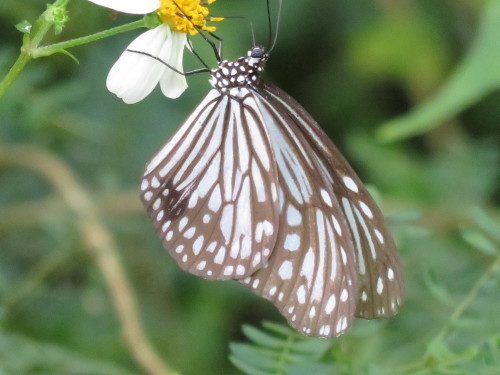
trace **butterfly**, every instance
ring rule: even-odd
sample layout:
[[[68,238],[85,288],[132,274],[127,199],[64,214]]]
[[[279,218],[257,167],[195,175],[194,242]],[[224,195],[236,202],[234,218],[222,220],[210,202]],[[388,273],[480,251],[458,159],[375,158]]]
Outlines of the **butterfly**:
[[[174,135],[147,164],[141,184],[141,199],[164,246],[183,270],[206,279],[235,279],[274,304],[293,328],[307,335],[325,337],[339,336],[349,328],[355,316],[369,319],[389,317],[395,314],[404,301],[404,284],[400,257],[380,210],[356,174],[325,133],[301,105],[275,85],[265,82],[261,75],[268,56],[267,48],[255,46],[245,56],[233,61],[220,61],[217,68],[211,71],[211,90]]]

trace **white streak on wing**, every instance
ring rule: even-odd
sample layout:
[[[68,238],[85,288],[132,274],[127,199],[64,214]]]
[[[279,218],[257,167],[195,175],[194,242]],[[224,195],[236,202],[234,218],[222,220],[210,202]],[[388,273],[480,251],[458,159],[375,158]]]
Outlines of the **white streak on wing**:
[[[226,251],[225,247],[222,246],[217,253],[214,259],[214,262],[217,264],[222,264],[225,258]]]
[[[371,253],[372,259],[375,260],[377,256],[375,248],[371,234],[368,228],[364,219],[359,210],[355,207],[353,207],[356,215],[362,227],[368,242]]]
[[[221,192],[220,189],[220,185],[217,185],[214,189],[211,195],[208,203],[208,207],[211,211],[216,212],[220,209],[222,202]]]
[[[305,121],[303,119],[302,115],[297,113],[297,111],[281,98],[270,91],[265,92],[271,95],[285,107],[287,111],[291,113],[294,118],[299,121],[303,128],[307,130],[308,134],[314,139],[315,144],[322,148],[322,149],[325,154],[332,155],[328,148],[325,144],[322,139],[317,136],[316,132],[312,131],[310,125]]]
[[[312,189],[308,178],[305,174],[304,168],[296,167],[302,164],[296,156],[296,148],[301,148],[301,144],[293,134],[294,141],[285,138],[283,131],[285,131],[284,126],[278,126],[274,118],[264,106],[261,106],[261,113],[266,122],[270,137],[271,142],[278,167],[284,178],[284,183],[288,188],[293,196],[299,204],[309,200],[312,193]],[[303,159],[308,160],[308,156],[302,150],[301,154]],[[280,118],[282,124],[285,123],[279,114],[275,113],[276,116]],[[292,133],[287,132],[289,136]],[[292,145],[294,148],[292,151]]]
[[[221,157],[221,153],[218,151],[213,160],[210,164],[203,177],[200,181],[198,185],[198,194],[203,198],[213,186],[217,180],[219,176],[220,170]]]
[[[200,175],[200,174],[210,161],[210,160],[220,147],[222,134],[224,116],[218,116],[218,122],[206,149],[202,151],[201,158],[195,163],[193,168],[192,160],[200,154],[200,150],[190,150],[189,161],[186,161],[181,169],[184,169],[190,171],[189,175],[176,187],[176,190],[180,191],[190,184],[194,179]],[[174,184],[179,180],[184,171],[180,170],[175,173]],[[208,134],[202,134],[199,144],[203,144],[206,139],[203,138],[208,136]],[[212,124],[206,124],[206,129],[210,130]],[[212,119],[217,119],[217,116]]]
[[[193,161],[202,153],[206,162],[208,158],[207,155],[213,155],[219,146],[218,141],[220,140],[221,132],[219,129],[218,136],[216,130],[221,128],[220,124],[221,120],[224,116],[213,114],[205,123],[202,127],[200,136],[195,144],[191,144],[191,148],[188,151],[189,153],[176,172],[173,181],[176,184],[186,172],[191,172],[191,176],[197,170],[196,176],[204,166],[201,159],[196,162],[193,168]],[[214,130],[214,139],[211,139],[207,146],[205,146],[209,135]],[[222,103],[226,102],[228,98],[223,98]],[[214,125],[217,120],[218,124]]]
[[[229,244],[233,230],[234,204],[226,204],[226,205],[223,210],[222,215],[220,222],[220,229],[224,236],[226,244]]]
[[[286,136],[292,139],[290,143],[294,145],[295,150],[299,150],[301,155],[308,164],[310,168],[315,168],[315,166],[312,162],[310,158],[309,152],[307,152],[293,130],[287,126],[282,127],[284,133],[286,133]],[[261,104],[261,110],[270,113],[269,109],[275,117],[278,118],[281,124],[286,124],[290,121],[284,118],[283,118],[282,114],[275,109],[275,107],[269,104],[268,106],[269,110],[265,107]],[[295,120],[301,116],[294,116]],[[267,100],[264,101],[268,102]],[[259,102],[256,103],[260,104]],[[296,112],[297,111],[291,111]]]
[[[242,259],[245,259],[251,256],[252,254],[251,249],[252,251],[252,241],[251,237],[243,237],[241,241],[242,242],[241,244],[240,255]]]
[[[308,284],[309,289],[310,288],[312,283],[312,278],[314,271],[315,259],[315,255],[311,247],[309,249],[304,258],[304,259],[300,273],[300,276],[305,276]]]
[[[266,124],[264,120],[261,116],[260,110],[255,101],[255,98],[252,96],[247,96],[244,103],[248,107],[252,108],[259,117],[256,119],[248,112],[247,120],[249,124],[254,124],[255,130],[251,135],[251,141],[254,151],[258,157],[262,164],[265,169],[269,171],[271,167],[270,158],[267,151],[271,151],[264,146],[270,142],[268,140],[264,140],[263,136],[267,136],[267,134],[262,134],[262,132],[266,130],[261,126],[257,126],[257,120],[262,124]],[[247,88],[240,90],[246,95],[248,92]]]
[[[250,180],[249,176],[246,176],[243,182],[241,191],[239,195],[238,200],[236,203],[236,217],[233,238],[233,246],[243,238],[252,238],[252,217],[250,189]],[[244,240],[245,248],[240,250],[240,255],[242,259],[248,258],[251,254],[251,250],[248,246],[248,242]]]
[[[242,118],[242,109],[240,105],[235,106],[237,110],[235,111],[237,138],[237,156],[239,160],[239,168],[244,174],[249,168],[250,155],[249,148],[243,127]],[[249,127],[249,134],[253,134],[256,130]],[[253,121],[248,121],[249,125],[251,125]]]
[[[232,106],[228,124],[227,123],[226,130],[224,148],[223,176],[223,181],[224,201],[230,201],[232,197],[233,185],[233,176],[235,159],[235,155],[233,151],[234,143],[234,110]]]
[[[180,139],[184,136],[187,131],[191,129],[192,123],[202,110],[208,112],[218,103],[215,101],[206,108],[205,107],[213,100],[220,96],[220,94],[217,90],[213,89],[207,95],[190,116],[180,129],[175,133],[173,137],[154,157],[149,163],[146,168],[145,174],[149,174],[153,170],[159,165],[178,143]],[[185,150],[197,131],[201,129],[202,123],[205,121],[202,115],[193,127],[192,130],[188,136],[182,143],[185,147],[178,150],[181,154],[184,154]],[[165,176],[160,173],[163,178]]]
[[[256,163],[255,159],[252,159],[252,166],[251,171],[252,175],[252,179],[254,186],[257,199],[258,202],[265,202],[266,200],[266,193],[262,176],[260,169],[260,166]]]
[[[360,237],[358,229],[350,203],[347,198],[343,197],[342,199],[342,203],[348,222],[350,229],[353,234],[356,246],[358,253],[358,261],[359,271],[361,275],[366,274],[366,267],[364,259],[362,252]]]
[[[324,216],[322,211],[318,210],[316,212],[316,221],[318,236],[318,240],[319,244],[318,249],[318,258],[317,271],[312,291],[312,300],[321,301],[324,293],[324,276],[325,258],[327,243],[326,239],[325,224]]]
[[[328,237],[328,244],[330,248],[331,258],[331,271],[330,278],[333,282],[334,281],[336,276],[337,270],[337,262],[338,258],[337,253],[337,245],[335,240],[335,236],[332,225],[328,219],[326,221],[326,225]]]
[[[241,189],[242,178],[243,176],[241,171],[239,170],[241,169],[235,169],[235,173],[234,184],[232,187],[232,194],[233,192],[232,199],[233,201],[236,200],[239,193],[240,187]]]

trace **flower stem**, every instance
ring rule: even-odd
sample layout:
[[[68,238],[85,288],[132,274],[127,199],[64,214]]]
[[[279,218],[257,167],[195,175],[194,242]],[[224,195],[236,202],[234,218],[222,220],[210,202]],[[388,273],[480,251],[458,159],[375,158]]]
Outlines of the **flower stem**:
[[[23,44],[21,48],[21,52],[18,58],[6,75],[0,82],[0,99],[12,84],[23,70],[28,62],[32,59],[49,56],[56,53],[64,53],[69,54],[65,49],[96,41],[100,39],[146,26],[144,19],[139,20],[90,35],[74,39],[45,46],[38,47],[46,34],[50,29],[52,25],[44,19],[43,13],[37,22],[39,26],[33,36],[24,35]]]
[[[37,48],[32,52],[32,57],[35,58],[43,57],[47,56],[64,51],[65,49],[89,43],[96,41],[100,39],[119,34],[124,32],[133,30],[138,28],[145,27],[145,23],[143,19],[119,26],[93,34],[86,36],[70,40],[49,45]]]

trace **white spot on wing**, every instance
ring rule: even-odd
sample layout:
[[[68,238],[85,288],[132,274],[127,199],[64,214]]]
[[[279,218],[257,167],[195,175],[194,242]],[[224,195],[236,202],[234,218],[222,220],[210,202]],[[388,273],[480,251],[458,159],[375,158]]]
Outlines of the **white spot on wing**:
[[[297,226],[301,224],[302,220],[302,216],[300,212],[292,205],[290,204],[287,209],[287,221],[288,225],[293,226]]]
[[[285,239],[284,248],[290,251],[295,251],[299,249],[301,240],[300,236],[297,234],[288,234]]]
[[[327,191],[323,189],[321,189],[321,195],[324,202],[330,207],[332,207],[332,202],[330,197]]]
[[[327,304],[325,308],[325,312],[328,314],[331,314],[334,309],[336,305],[336,298],[335,294],[332,294],[329,298],[327,302]]]
[[[357,185],[352,178],[348,177],[349,176],[344,176],[343,179],[343,181],[346,187],[352,191],[357,192],[355,193],[359,192],[358,186]]]
[[[302,285],[297,289],[296,295],[297,293],[297,299],[300,305],[305,303],[305,298],[306,292],[305,287],[306,286]]]
[[[367,217],[372,218],[373,218],[373,214],[369,207],[364,203],[365,202],[360,201],[360,206],[363,212]]]
[[[347,289],[343,289],[341,293],[341,294],[340,298],[342,302],[343,302],[347,301],[349,293],[348,293]]]
[[[391,280],[394,278],[394,273],[392,268],[388,268],[387,275],[388,279]]]
[[[380,276],[377,280],[377,292],[380,296],[382,294],[384,287],[383,281],[381,277]]]
[[[283,262],[279,269],[278,273],[282,280],[287,280],[291,279],[293,271],[293,265],[291,261],[285,260],[287,261],[283,261]]]
[[[200,252],[203,245],[204,240],[204,236],[202,235],[200,235],[193,244],[193,251],[195,255],[198,255]]]

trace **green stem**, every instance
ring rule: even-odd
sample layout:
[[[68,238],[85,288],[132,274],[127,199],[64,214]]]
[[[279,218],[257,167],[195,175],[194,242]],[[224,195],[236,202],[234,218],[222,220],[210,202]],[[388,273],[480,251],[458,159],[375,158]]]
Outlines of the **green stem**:
[[[93,34],[86,36],[37,48],[31,54],[33,58],[45,57],[62,51],[69,48],[85,44],[96,41],[100,39],[119,34],[124,32],[133,30],[138,28],[145,27],[144,19],[136,21]]]
[[[443,340],[448,332],[450,328],[461,316],[464,312],[475,299],[480,289],[484,284],[484,283],[490,279],[492,274],[500,267],[500,257],[497,258],[490,266],[465,297],[457,307],[449,318],[448,322],[441,330],[438,334],[435,339],[439,340]]]
[[[19,75],[21,73],[25,66],[31,58],[26,52],[21,52],[18,58],[14,64],[0,83],[0,99],[6,91]]]

